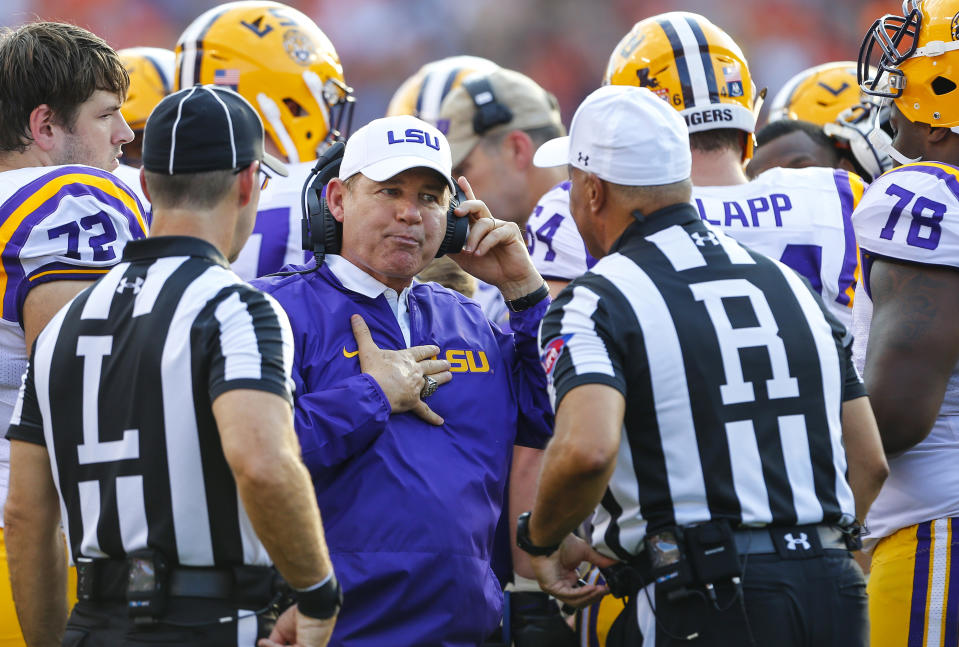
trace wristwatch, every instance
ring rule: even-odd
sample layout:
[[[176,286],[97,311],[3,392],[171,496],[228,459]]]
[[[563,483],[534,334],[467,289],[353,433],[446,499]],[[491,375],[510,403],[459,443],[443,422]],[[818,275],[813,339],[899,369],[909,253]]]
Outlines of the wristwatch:
[[[537,546],[532,543],[529,536],[529,521],[532,513],[528,511],[519,515],[517,522],[517,531],[516,540],[518,548],[533,556],[549,556],[559,548],[560,544],[548,546]]]
[[[536,290],[524,296],[511,300],[505,300],[508,309],[513,312],[520,312],[528,309],[546,298],[549,294],[549,290],[548,285],[544,282],[542,286]]]
[[[337,615],[342,605],[343,599],[341,586],[335,576],[331,573],[328,579],[320,587],[297,591],[295,595],[299,612],[305,616],[316,619],[325,620]]]

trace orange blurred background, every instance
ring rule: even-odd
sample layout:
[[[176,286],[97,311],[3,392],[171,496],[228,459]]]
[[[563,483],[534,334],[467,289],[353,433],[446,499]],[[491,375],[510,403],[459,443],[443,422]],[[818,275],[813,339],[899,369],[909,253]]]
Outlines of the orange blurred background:
[[[833,60],[856,59],[864,32],[877,16],[902,11],[896,2],[871,0],[695,0],[680,3],[663,0],[477,0],[468,3],[450,0],[296,0],[289,3],[313,18],[332,40],[341,58],[348,83],[354,87],[358,99],[353,129],[383,114],[394,90],[423,63],[454,54],[474,54],[526,73],[558,96],[567,123],[580,100],[601,82],[607,59],[621,37],[639,20],[664,11],[685,10],[701,13],[728,32],[742,46],[758,88],[769,88],[769,100],[790,76],[812,65]],[[72,22],[92,30],[116,48],[142,46],[173,48],[180,33],[197,15],[220,2],[205,0],[4,0],[0,9],[0,24],[12,27],[37,18]]]

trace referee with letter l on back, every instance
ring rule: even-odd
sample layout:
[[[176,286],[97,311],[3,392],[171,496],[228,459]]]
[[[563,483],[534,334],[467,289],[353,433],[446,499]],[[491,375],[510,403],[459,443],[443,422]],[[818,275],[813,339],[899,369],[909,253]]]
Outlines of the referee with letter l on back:
[[[702,222],[690,201],[689,137],[681,115],[646,88],[607,86],[592,93],[574,114],[570,136],[545,143],[535,155],[538,165],[570,165],[570,209],[590,253],[601,261],[561,292],[542,323],[540,343],[556,413],[555,434],[546,451],[533,511],[519,517],[517,544],[535,556],[531,561],[542,589],[573,606],[588,605],[606,593],[606,586],[581,585],[576,567],[588,560],[602,569],[610,592],[629,601],[608,634],[607,645],[863,646],[868,644],[865,580],[850,551],[858,546],[857,529],[888,471],[868,398],[851,361],[851,337],[805,281],[788,268],[746,248]],[[590,543],[569,534],[592,513]]]
[[[342,595],[330,563],[310,477],[301,461],[292,419],[292,333],[285,313],[272,298],[242,282],[229,268],[252,230],[264,174],[286,172],[282,164],[263,152],[263,126],[253,107],[237,93],[215,86],[196,86],[165,97],[151,115],[145,128],[142,183],[154,209],[151,237],[126,246],[121,263],[59,311],[37,339],[7,436],[12,442],[11,487],[5,513],[14,600],[29,645],[229,645],[327,645]],[[67,622],[60,523],[61,511],[72,557],[78,568],[78,601]],[[277,612],[297,600],[275,623]]]

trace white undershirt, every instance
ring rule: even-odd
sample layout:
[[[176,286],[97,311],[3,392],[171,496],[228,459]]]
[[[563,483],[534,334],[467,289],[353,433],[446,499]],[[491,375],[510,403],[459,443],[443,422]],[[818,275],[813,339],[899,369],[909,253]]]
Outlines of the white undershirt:
[[[411,344],[410,321],[407,299],[409,294],[409,287],[405,288],[399,293],[385,285],[348,260],[338,255],[326,255],[326,262],[330,270],[346,289],[373,299],[381,295],[385,296],[395,316],[408,348]]]

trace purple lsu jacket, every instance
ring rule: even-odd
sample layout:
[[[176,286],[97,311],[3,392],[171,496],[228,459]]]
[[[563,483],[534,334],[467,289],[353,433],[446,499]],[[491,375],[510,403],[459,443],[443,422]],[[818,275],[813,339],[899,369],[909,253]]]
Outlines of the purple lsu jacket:
[[[343,647],[476,646],[499,625],[503,594],[489,566],[494,532],[504,501],[504,490],[514,444],[542,449],[552,433],[553,420],[535,336],[549,299],[511,318],[512,335],[489,323],[478,304],[435,283],[413,284],[408,299],[412,345],[435,344],[450,363],[454,378],[426,401],[446,422],[433,427],[410,412],[390,415],[389,404],[377,383],[361,370],[349,317],[361,313],[380,349],[403,349],[407,345],[385,296],[371,298],[346,290],[325,266],[312,273],[258,279],[252,283],[278,300],[290,317],[294,338],[295,423],[305,462],[313,479],[332,561],[344,591],[344,603],[330,644]]]

